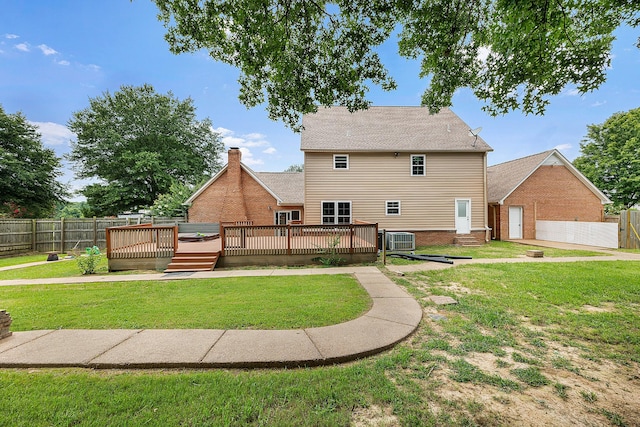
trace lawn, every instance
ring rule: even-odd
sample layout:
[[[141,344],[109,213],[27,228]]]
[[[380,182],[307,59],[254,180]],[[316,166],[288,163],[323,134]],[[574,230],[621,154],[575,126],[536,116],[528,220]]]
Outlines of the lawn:
[[[479,425],[633,425],[640,418],[638,373],[640,348],[640,287],[640,262],[608,262],[472,265],[393,278],[419,299],[427,314],[437,313],[446,319],[435,321],[426,315],[415,335],[385,353],[343,365],[309,369],[240,371],[234,370],[99,371],[71,369],[0,370],[0,424],[16,426],[65,425],[186,425],[233,426],[250,425],[307,426],[362,425],[468,426]],[[426,298],[430,295],[451,295],[459,304],[439,307]]]
[[[306,276],[237,277],[237,278],[161,281],[144,281],[58,285],[0,287],[0,302],[13,317],[12,331],[64,328],[69,329],[182,329],[186,328],[205,329],[290,329],[331,325],[358,317],[370,308],[371,301],[365,290],[349,275],[328,276],[314,275]]]
[[[36,254],[31,254],[16,256],[4,257],[0,258],[0,268],[10,266],[30,263],[43,261],[47,261],[48,254],[44,253],[34,253]],[[62,254],[58,256],[65,256]]]
[[[517,243],[501,241],[492,241],[479,247],[466,247],[450,245],[439,245],[418,247],[414,252],[417,254],[436,254],[456,256],[470,256],[475,259],[487,259],[524,257],[527,250],[543,250],[545,257],[578,257],[606,256],[606,253],[596,251],[582,250],[570,250],[542,247],[521,244]],[[387,264],[401,265],[424,262],[422,261],[413,261],[391,257],[387,257]]]
[[[67,260],[61,259],[60,260],[34,266],[0,271],[0,280],[25,279],[49,278],[64,277],[78,277],[82,275],[77,263],[76,259]],[[106,274],[108,269],[106,256],[102,255],[98,266],[97,274]],[[17,259],[25,263],[32,262],[27,260],[31,259],[35,256],[29,256],[25,257],[17,257]],[[46,256],[43,260],[40,256],[39,261],[46,261]],[[16,266],[22,262],[14,261]]]

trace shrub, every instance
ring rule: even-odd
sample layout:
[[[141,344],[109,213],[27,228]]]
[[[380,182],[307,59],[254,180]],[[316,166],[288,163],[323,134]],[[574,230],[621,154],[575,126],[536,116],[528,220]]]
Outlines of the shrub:
[[[85,251],[86,253],[82,255],[77,257],[77,263],[80,270],[83,275],[91,274],[95,274],[99,264],[102,258],[102,254],[97,246],[87,247]]]

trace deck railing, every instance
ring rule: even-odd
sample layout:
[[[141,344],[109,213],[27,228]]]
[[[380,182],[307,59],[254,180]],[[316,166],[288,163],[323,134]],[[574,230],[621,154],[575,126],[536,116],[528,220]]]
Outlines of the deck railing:
[[[337,253],[377,253],[377,242],[378,228],[377,224],[359,222],[355,224],[335,225],[299,225],[295,224],[251,226],[239,225],[221,225],[222,256],[267,255],[295,255],[323,253],[330,251]]]
[[[137,225],[106,228],[107,258],[112,259],[141,258],[161,258],[172,257],[178,245],[178,226],[154,226],[150,224]]]

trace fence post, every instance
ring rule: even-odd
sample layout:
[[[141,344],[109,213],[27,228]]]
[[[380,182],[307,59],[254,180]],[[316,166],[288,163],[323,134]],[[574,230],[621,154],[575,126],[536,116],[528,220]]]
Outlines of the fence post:
[[[38,220],[34,219],[32,221],[32,250],[33,252],[37,252],[37,221]]]
[[[287,255],[290,256],[291,254],[292,249],[291,246],[292,240],[291,231],[291,224],[287,224]]]
[[[93,218],[93,246],[97,246],[98,240],[97,231],[98,233],[97,226],[97,219],[95,215]]]
[[[65,249],[65,221],[64,217],[61,217],[60,222],[60,241],[61,239],[60,248],[60,252],[63,253],[65,252],[64,247]]]

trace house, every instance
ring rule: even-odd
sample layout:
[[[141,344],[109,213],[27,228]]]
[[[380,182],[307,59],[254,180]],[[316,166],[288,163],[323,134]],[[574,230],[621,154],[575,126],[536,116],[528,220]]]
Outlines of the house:
[[[492,238],[499,240],[522,239],[536,239],[536,221],[565,221],[600,222],[604,220],[604,205],[612,202],[599,190],[558,151],[554,149],[493,166],[487,167],[487,174],[489,209],[489,225],[492,230]]]
[[[303,172],[255,172],[241,162],[241,152],[239,148],[233,147],[228,150],[228,163],[222,169],[191,196],[185,203],[189,206],[188,213],[189,222],[208,223],[240,223],[260,225],[269,224],[286,224],[292,221],[300,221],[303,216],[304,188]]]
[[[380,230],[415,233],[417,245],[454,243],[457,235],[472,236],[481,243],[488,239],[487,189],[486,176],[487,153],[493,150],[483,139],[471,133],[468,125],[448,108],[433,116],[424,107],[375,107],[351,113],[344,107],[330,107],[304,116],[301,146],[304,156],[304,173],[275,173],[255,172],[241,162],[241,152],[236,148],[230,148],[228,164],[189,199],[189,222],[249,222],[255,225],[280,224],[298,221],[308,224],[349,224],[359,221],[378,224]]]
[[[448,108],[433,116],[424,107],[375,107],[351,113],[344,107],[321,108],[314,114],[304,115],[301,148],[304,154],[304,223],[333,224],[348,223],[357,220],[378,223],[380,229],[415,233],[417,245],[454,243],[456,235],[469,235],[484,243],[487,236],[486,162],[488,152],[493,149],[481,138],[471,133],[468,125]]]

